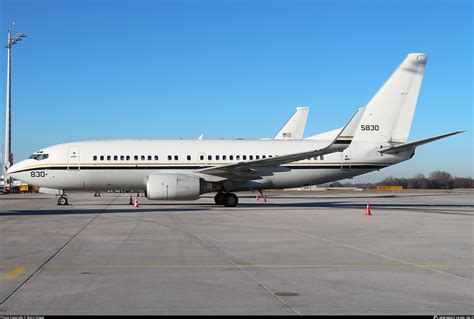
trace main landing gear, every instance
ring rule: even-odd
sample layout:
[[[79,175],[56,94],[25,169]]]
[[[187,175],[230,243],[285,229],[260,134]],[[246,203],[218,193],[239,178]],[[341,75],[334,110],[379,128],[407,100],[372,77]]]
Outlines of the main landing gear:
[[[237,206],[238,202],[238,196],[232,193],[227,193],[219,192],[215,195],[214,199],[216,204],[219,205],[223,205],[227,207],[233,207]]]

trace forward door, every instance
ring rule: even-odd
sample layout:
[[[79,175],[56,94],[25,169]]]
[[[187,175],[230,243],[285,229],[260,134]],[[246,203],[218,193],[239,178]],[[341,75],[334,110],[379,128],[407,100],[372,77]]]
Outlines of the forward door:
[[[68,170],[71,171],[79,171],[80,169],[80,147],[78,146],[70,146],[68,152]]]

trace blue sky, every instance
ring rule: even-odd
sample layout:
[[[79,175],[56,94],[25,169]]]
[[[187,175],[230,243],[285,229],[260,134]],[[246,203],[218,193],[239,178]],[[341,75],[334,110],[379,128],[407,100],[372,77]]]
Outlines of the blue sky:
[[[306,137],[342,126],[358,107],[365,105],[408,52],[427,52],[429,57],[410,137],[414,140],[461,129],[469,132],[421,147],[412,160],[360,178],[355,181],[377,181],[386,176],[411,176],[419,172],[428,173],[434,170],[446,170],[457,176],[473,175],[472,50],[472,25],[473,9],[470,1],[242,1],[68,0],[0,0],[0,42],[6,43],[8,22],[15,21],[14,33],[26,32],[29,37],[14,47],[12,96],[13,112],[12,143],[16,161],[23,159],[38,148],[75,140],[135,138],[140,139],[197,138],[202,132],[205,138],[256,138],[273,136],[298,106],[311,106],[305,133]],[[6,70],[6,48],[0,56],[0,105],[4,111]],[[0,122],[4,123],[5,112],[1,111]]]

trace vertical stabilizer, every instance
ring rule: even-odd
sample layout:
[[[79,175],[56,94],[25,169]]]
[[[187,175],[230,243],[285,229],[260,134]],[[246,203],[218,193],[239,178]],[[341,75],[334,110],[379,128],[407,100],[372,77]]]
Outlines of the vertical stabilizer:
[[[373,97],[367,105],[359,126],[354,136],[354,140],[362,141],[403,143],[407,141],[411,126],[425,67],[427,59],[427,54],[421,53],[410,53],[390,77]]]
[[[274,138],[278,140],[283,139],[302,139],[303,137],[305,127],[309,110],[309,107],[296,107],[296,111],[292,117],[288,121],[285,125]]]

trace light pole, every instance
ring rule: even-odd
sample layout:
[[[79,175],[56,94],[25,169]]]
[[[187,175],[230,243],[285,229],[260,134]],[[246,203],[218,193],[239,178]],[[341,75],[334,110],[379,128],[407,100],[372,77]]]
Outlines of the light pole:
[[[12,46],[16,44],[23,39],[27,35],[24,33],[20,33],[16,35],[12,38],[11,35],[12,27],[14,23],[9,25],[8,34],[8,42],[6,47],[8,51],[7,56],[7,79],[6,102],[6,120],[5,135],[4,170],[4,192],[8,192],[10,185],[10,180],[7,176],[7,170],[13,163],[13,155],[11,151],[11,50]]]

